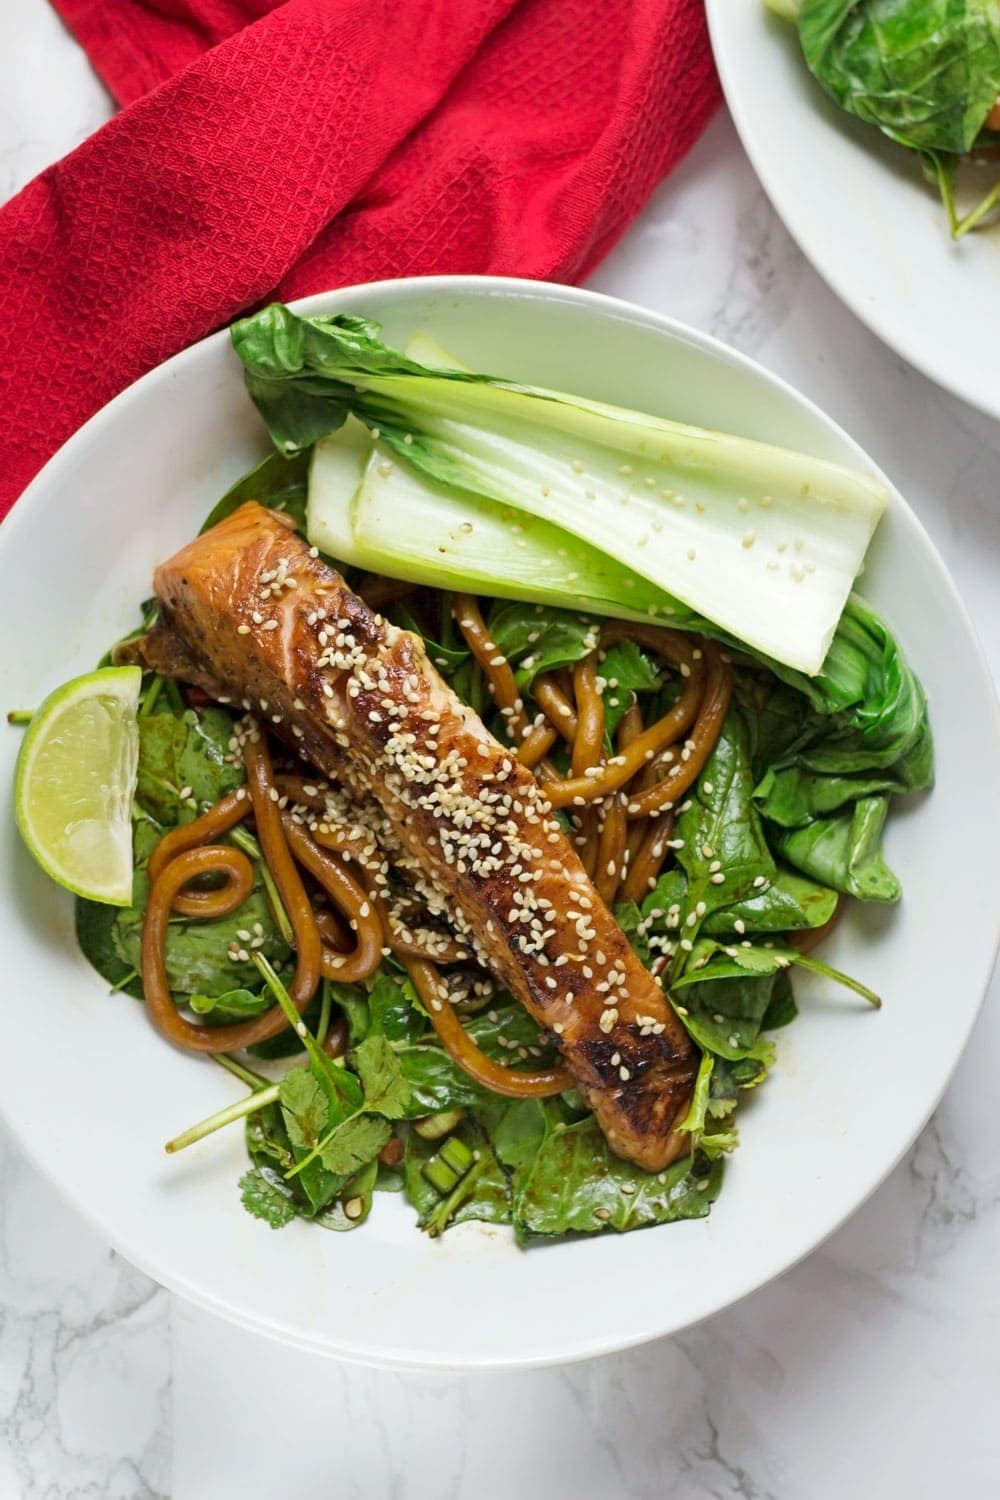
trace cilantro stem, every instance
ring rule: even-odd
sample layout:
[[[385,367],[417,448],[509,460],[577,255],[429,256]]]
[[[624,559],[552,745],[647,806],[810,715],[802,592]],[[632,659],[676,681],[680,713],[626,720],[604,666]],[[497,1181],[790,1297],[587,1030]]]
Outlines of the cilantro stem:
[[[229,1054],[223,1053],[212,1054],[212,1059],[220,1066],[255,1090],[269,1086],[270,1081],[241,1063]]]
[[[339,1095],[341,1086],[337,1066],[313,1037],[298,1012],[287,990],[265,956],[258,951],[253,951],[251,958],[297,1034],[301,1039],[316,1072],[327,1078],[335,1093]],[[363,1112],[364,1103],[334,1124],[325,1135],[285,1176],[286,1181],[294,1177],[319,1157],[335,1132],[350,1119]]]
[[[150,715],[163,688],[164,680],[162,676],[156,675],[144,694],[138,712],[138,717],[144,717]]]
[[[120,990],[127,984],[139,977],[138,971],[132,967],[124,976],[111,986],[110,993],[114,993]]]
[[[957,223],[952,232],[955,239],[959,239],[974,228],[1000,201],[1000,183],[997,183],[971,211]]]
[[[291,923],[284,907],[270,871],[264,859],[260,844],[247,830],[238,825],[230,831],[230,839],[233,844],[258,864],[270,908],[283,941],[290,947],[294,947],[294,935]]]
[[[336,1066],[309,1031],[284,985],[269,961],[258,949],[251,953],[251,958],[303,1045],[318,1073],[330,1080],[336,1090],[339,1086]]]
[[[797,966],[831,979],[855,992],[875,1009],[881,1009],[882,1000],[878,995],[853,977],[811,956],[797,953],[791,960]]]
[[[166,1143],[165,1150],[169,1155],[185,1148],[233,1122],[262,1109],[279,1099],[279,1084],[274,1084],[267,1087],[257,1089],[238,1101],[204,1119]]]
[[[316,1031],[316,1038],[318,1043],[321,1047],[326,1039],[330,1024],[332,1003],[332,993],[330,981],[325,978],[321,982],[321,1009]]]
[[[941,198],[947,214],[951,234],[956,240],[959,236],[959,228],[952,184],[952,174],[937,152],[927,153],[934,173]]]
[[[29,724],[34,716],[34,710],[20,709],[14,709],[7,712],[7,721],[9,725],[18,726]]]

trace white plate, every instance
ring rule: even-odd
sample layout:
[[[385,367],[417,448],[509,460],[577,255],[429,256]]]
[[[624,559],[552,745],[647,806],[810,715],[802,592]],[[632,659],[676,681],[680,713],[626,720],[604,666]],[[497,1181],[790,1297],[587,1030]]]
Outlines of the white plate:
[[[729,108],[747,153],[773,205],[806,256],[842,300],[885,342],[930,378],[992,416],[1000,417],[997,351],[1000,346],[1000,225],[972,233],[953,243],[936,190],[924,183],[917,159],[835,105],[808,73],[794,27],[765,11],[764,0],[706,0],[715,57]]]
[[[241,1210],[235,1184],[245,1164],[240,1130],[218,1135],[172,1160],[161,1153],[164,1140],[241,1092],[210,1062],[174,1051],[155,1034],[138,1003],[111,995],[74,946],[71,901],[35,868],[6,817],[0,849],[5,978],[0,1016],[0,1101],[20,1140],[57,1185],[131,1261],[176,1291],[223,1316],[300,1346],[369,1361],[415,1366],[520,1366],[596,1355],[671,1332],[720,1309],[783,1271],[828,1235],[887,1174],[928,1116],[955,1065],[987,984],[997,936],[994,853],[1000,842],[1000,734],[993,692],[964,610],[931,544],[907,506],[895,495],[873,551],[865,589],[895,626],[929,689],[938,741],[939,788],[892,817],[887,850],[906,887],[898,911],[854,910],[830,945],[830,956],[885,994],[879,1015],[825,985],[800,986],[804,1016],[781,1037],[777,1072],[742,1115],[743,1142],[710,1220],[518,1251],[507,1232],[464,1225],[435,1243],[415,1231],[411,1212],[397,1199],[379,1198],[371,1221],[356,1234],[333,1235],[301,1223],[275,1233]],[[90,668],[108,644],[133,624],[156,562],[194,534],[211,504],[266,446],[223,333],[156,369],[97,416],[46,466],[0,533],[0,631],[7,647],[6,702],[30,705],[67,676]],[[629,305],[574,289],[488,279],[444,278],[376,285],[312,299],[305,308],[353,310],[382,318],[394,343],[419,325],[472,365],[811,450],[826,458],[874,467],[837,427],[787,386],[713,340]],[[4,733],[0,782],[7,788],[18,737]]]

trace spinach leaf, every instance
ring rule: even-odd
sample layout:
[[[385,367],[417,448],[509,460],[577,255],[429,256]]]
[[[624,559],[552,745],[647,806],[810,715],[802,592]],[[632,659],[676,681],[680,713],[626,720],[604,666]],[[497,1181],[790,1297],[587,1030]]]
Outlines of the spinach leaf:
[[[254,499],[265,507],[284,511],[294,519],[299,529],[304,531],[305,523],[310,455],[307,451],[288,457],[278,452],[272,452],[232,486],[213,509],[201,528],[202,534],[224,519],[244,503]]]
[[[758,782],[772,765],[786,761],[809,739],[825,732],[826,722],[823,714],[803,699],[802,694],[771,674],[753,670],[747,665],[735,674],[734,695],[742,711],[748,734],[749,752],[754,780]]]
[[[656,953],[665,951],[665,944],[674,944],[679,936],[678,928],[687,897],[687,878],[681,869],[674,867],[659,877],[656,885],[639,906],[633,902],[618,903],[614,908],[615,918],[642,963],[649,968]]]
[[[368,998],[371,1036],[386,1036],[392,1042],[411,1041],[422,1035],[427,1030],[427,1018],[409,980],[398,978],[381,967],[375,977]]]
[[[410,1098],[403,1117],[412,1119],[447,1110],[485,1104],[494,1096],[477,1084],[449,1058],[434,1038],[426,1038],[394,1045],[395,1054],[410,1092]],[[534,1021],[520,1005],[513,1001],[502,1001],[498,995],[495,1005],[473,1017],[467,1024],[468,1032],[486,1054],[507,1064],[528,1064],[533,1068],[540,1066],[552,1055],[550,1046]]]
[[[754,792],[755,801],[762,815],[770,821],[786,828],[799,827],[817,818],[822,818],[861,798],[880,794],[907,790],[893,774],[842,775],[804,770],[799,765],[767,770]]]
[[[200,810],[198,804],[216,801],[245,780],[242,763],[227,762],[229,742],[233,735],[233,718],[225,709],[209,707],[200,710],[188,709],[178,715],[169,712],[153,713],[138,719],[140,747],[136,795],[138,802],[163,826],[173,826],[191,820]],[[189,787],[190,794],[182,800],[179,793]]]
[[[227,917],[206,921],[176,917],[168,924],[165,948],[165,965],[170,988],[176,994],[199,996],[203,1010],[207,1001],[241,990],[254,993],[260,977],[251,961],[230,960],[230,951],[251,953],[251,946],[240,934],[249,932],[261,952],[274,962],[284,961],[289,952],[277,929],[258,872],[253,891],[241,907]],[[141,933],[149,891],[147,865],[149,856],[165,830],[148,819],[135,822],[133,838],[135,868],[132,907],[115,909],[110,938],[121,965],[138,973],[141,966]]]
[[[395,1193],[404,1192],[404,1176],[402,1165],[388,1165],[379,1160],[377,1168],[375,1191]]]
[[[516,680],[522,692],[528,691],[536,675],[572,665],[594,649],[598,641],[599,623],[592,618],[555,608],[521,603],[499,602],[489,616],[490,637],[514,667]]]
[[[406,1143],[404,1163],[404,1189],[407,1199],[417,1209],[419,1225],[423,1226],[445,1211],[447,1216],[438,1229],[471,1220],[503,1224],[510,1222],[510,1189],[507,1177],[485,1132],[476,1121],[467,1118],[450,1134],[463,1143],[475,1157],[475,1163],[445,1200],[424,1175],[423,1167],[440,1148],[442,1142],[426,1142],[414,1131],[410,1131]]]
[[[753,780],[749,755],[749,741],[744,718],[738,707],[731,706],[718,741],[691,796],[688,809],[677,819],[677,837],[683,841],[677,857],[688,876],[687,907],[692,915],[702,905],[701,917],[746,898],[774,881],[777,871],[752,800]]]
[[[229,951],[250,952],[238,934],[261,928],[259,951],[276,961],[284,959],[289,951],[274,926],[264,890],[256,885],[247,901],[230,916],[209,921],[178,919],[168,925],[165,949],[165,966],[171,990],[176,994],[201,996],[203,1000],[232,993],[236,989],[248,990],[258,977],[252,963],[229,959]],[[114,941],[120,957],[137,971],[140,966],[141,930],[148,893],[144,867],[136,872],[134,887],[135,906],[119,910],[114,929]]]
[[[216,996],[193,994],[187,1003],[194,1013],[222,1023],[248,1018],[262,1013],[271,1007],[273,1001],[267,993],[256,993],[244,988],[234,988]]]
[[[771,840],[782,857],[807,875],[835,889],[863,900],[894,902],[901,896],[901,884],[885,863],[882,854],[882,833],[888,809],[888,798],[883,795],[859,799],[849,810],[826,819],[818,819],[802,827],[786,830],[774,829]]]
[[[369,999],[360,986],[344,984],[333,981],[327,981],[331,986],[333,999],[343,1012],[348,1022],[348,1042],[351,1047],[356,1047],[368,1034],[371,1024],[371,1015]]]
[[[799,1015],[788,970],[781,970],[775,977],[775,981],[770,1001],[762,1022],[762,1030],[767,1031],[779,1029],[791,1023]]]
[[[77,942],[84,956],[112,988],[122,990],[134,998],[143,999],[143,989],[141,977],[135,968],[121,956],[115,940],[116,924],[120,909],[78,897],[75,903],[75,927]]]
[[[513,999],[503,998],[508,992],[500,991],[487,1009],[473,1016],[466,1024],[466,1028],[479,1047],[490,1057],[511,1064],[518,1061],[529,1062],[533,1068],[549,1060],[552,1054],[549,1040],[525,1009]]]
[[[612,909],[615,920],[643,965],[649,967],[652,957],[648,939],[648,930],[643,924],[641,907],[634,901],[616,903]]]
[[[659,1174],[647,1173],[613,1155],[592,1116],[573,1125],[550,1129],[514,1190],[513,1219],[519,1238],[536,1234],[593,1233],[608,1229],[623,1231],[641,1226],[706,1215],[722,1184],[722,1162],[680,1161]]]
[[[732,1113],[737,1104],[740,1091],[758,1086],[767,1076],[768,1068],[763,1060],[751,1057],[734,1060],[725,1059],[716,1055],[713,1060],[706,1111],[706,1118],[721,1119]]]
[[[373,1194],[378,1182],[379,1168],[377,1161],[373,1159],[363,1166],[345,1183],[339,1196],[324,1210],[316,1216],[316,1222],[325,1228],[338,1232],[348,1232],[361,1226],[367,1219],[371,1211]]]
[[[493,1144],[498,1157],[505,1167],[517,1170],[527,1167],[536,1155],[548,1128],[546,1106],[538,1099],[513,1100],[504,1106],[492,1131]]]
[[[438,1044],[428,1041],[404,1044],[397,1049],[397,1057],[410,1094],[406,1117],[411,1119],[485,1102],[489,1095],[452,1061]]]
[[[808,67],[827,91],[845,109],[877,127],[898,143],[923,152],[968,153],[1000,91],[1000,11],[992,0],[803,0],[799,20],[799,34]]]
[[[780,866],[771,883],[743,899],[715,912],[705,920],[702,931],[712,935],[786,932],[821,927],[832,918],[837,904],[837,892]]]
[[[764,1019],[772,1002],[777,974],[790,963],[787,957],[762,948],[720,948],[716,942],[704,940],[696,945],[685,972],[672,983],[672,999],[688,1031],[702,1049],[732,1061],[750,1057],[769,1064],[772,1054],[771,1046],[760,1038]]]

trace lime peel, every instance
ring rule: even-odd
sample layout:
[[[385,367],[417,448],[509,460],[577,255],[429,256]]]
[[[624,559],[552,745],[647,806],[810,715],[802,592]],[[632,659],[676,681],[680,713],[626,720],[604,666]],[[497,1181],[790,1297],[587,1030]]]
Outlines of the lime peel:
[[[78,895],[106,904],[127,906],[131,903],[133,874],[131,811],[137,776],[139,742],[136,715],[142,677],[139,667],[105,668],[71,680],[52,692],[33,716],[20,749],[15,772],[15,813],[18,829],[34,859],[55,882]]]

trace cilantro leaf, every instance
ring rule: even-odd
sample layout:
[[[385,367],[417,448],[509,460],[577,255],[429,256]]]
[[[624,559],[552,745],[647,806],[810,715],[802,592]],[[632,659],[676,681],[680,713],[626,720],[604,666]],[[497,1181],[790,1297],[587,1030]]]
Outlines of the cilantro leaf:
[[[343,1176],[354,1173],[376,1157],[390,1138],[392,1131],[388,1121],[378,1116],[361,1114],[354,1116],[335,1129],[321,1148],[319,1155],[323,1164],[329,1171]]]
[[[293,1145],[304,1150],[312,1149],[328,1127],[330,1110],[329,1096],[307,1067],[294,1067],[286,1073],[281,1083],[279,1096],[287,1132]]]
[[[240,1178],[239,1185],[242,1202],[247,1211],[276,1229],[284,1227],[298,1214],[291,1194],[255,1166]]]
[[[607,684],[603,697],[606,736],[612,736],[621,720],[632,705],[634,693],[652,691],[660,685],[660,673],[655,663],[632,639],[623,639],[609,648],[599,669],[601,676]]]
[[[410,1100],[410,1090],[392,1046],[384,1035],[369,1035],[355,1050],[355,1064],[364,1089],[366,1109],[380,1114],[390,1119],[404,1117]]]

